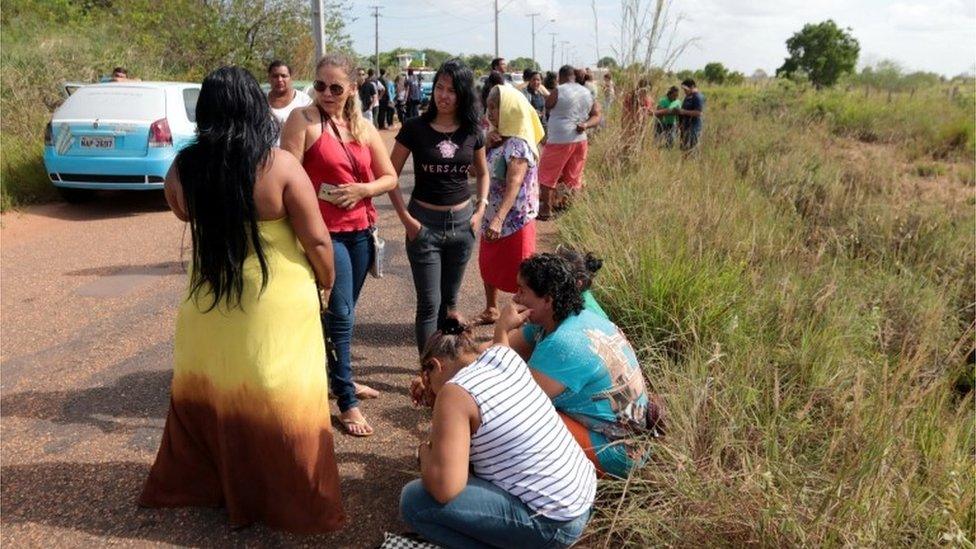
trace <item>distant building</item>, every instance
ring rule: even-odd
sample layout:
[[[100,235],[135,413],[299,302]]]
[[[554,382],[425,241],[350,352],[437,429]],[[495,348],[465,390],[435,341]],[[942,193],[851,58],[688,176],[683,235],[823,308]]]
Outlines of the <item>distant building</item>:
[[[421,51],[405,51],[397,55],[397,60],[400,70],[403,71],[407,68],[412,66],[414,60],[419,58],[419,63],[413,66],[416,68],[426,66],[426,54]]]
[[[414,57],[412,52],[405,52],[397,55],[397,59],[398,65],[401,71],[402,71],[409,67]]]

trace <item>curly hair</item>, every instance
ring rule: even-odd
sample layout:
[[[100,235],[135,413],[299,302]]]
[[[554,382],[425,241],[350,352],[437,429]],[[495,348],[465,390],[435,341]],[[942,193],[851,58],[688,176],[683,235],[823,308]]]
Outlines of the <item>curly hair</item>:
[[[578,250],[568,247],[560,246],[556,248],[556,253],[570,264],[575,273],[578,286],[581,292],[589,290],[597,273],[602,267],[603,261],[592,253],[588,252],[584,254]]]
[[[539,297],[550,297],[552,301],[553,315],[556,322],[561,322],[572,314],[578,314],[583,308],[582,292],[577,283],[576,273],[570,263],[558,255],[551,253],[540,253],[525,259],[520,265],[519,274],[526,285]]]

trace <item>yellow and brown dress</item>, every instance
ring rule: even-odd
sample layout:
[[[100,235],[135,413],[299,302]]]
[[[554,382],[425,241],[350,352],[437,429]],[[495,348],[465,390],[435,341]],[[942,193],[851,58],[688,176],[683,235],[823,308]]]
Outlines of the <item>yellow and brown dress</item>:
[[[228,309],[223,303],[208,311],[212,296],[204,293],[184,300],[178,312],[175,340],[175,360],[171,402],[161,446],[138,503],[146,507],[225,506],[234,526],[262,522],[272,527],[298,533],[316,533],[339,529],[344,522],[330,420],[324,344],[319,316],[319,303],[312,271],[287,218],[259,223],[269,270],[267,285],[261,292],[261,271],[254,253],[245,261],[242,306]]]

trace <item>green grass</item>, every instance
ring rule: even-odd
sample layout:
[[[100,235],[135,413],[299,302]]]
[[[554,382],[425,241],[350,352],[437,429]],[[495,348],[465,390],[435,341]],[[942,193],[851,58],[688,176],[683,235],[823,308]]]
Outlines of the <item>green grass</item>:
[[[593,143],[586,195],[559,224],[561,240],[603,256],[606,265],[597,278],[597,296],[639,349],[650,384],[667,399],[671,432],[654,447],[654,460],[627,481],[603,481],[590,535],[591,542],[640,546],[937,545],[972,546],[974,535],[973,395],[961,397],[952,390],[973,341],[974,249],[976,230],[971,185],[958,188],[969,200],[917,195],[892,158],[906,156],[918,145],[912,135],[887,137],[882,154],[851,158],[848,132],[824,117],[782,115],[776,108],[756,109],[766,99],[752,91],[735,97],[711,93],[703,150],[697,159],[647,147],[628,159],[612,126]],[[795,101],[814,101],[800,94]]]

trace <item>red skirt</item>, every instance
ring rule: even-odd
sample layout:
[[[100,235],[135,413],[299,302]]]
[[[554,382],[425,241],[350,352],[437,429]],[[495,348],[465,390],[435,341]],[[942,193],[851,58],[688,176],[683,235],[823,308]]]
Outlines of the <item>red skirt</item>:
[[[521,262],[535,253],[536,245],[536,228],[535,221],[531,220],[520,230],[503,238],[493,241],[481,239],[479,251],[479,265],[482,278],[485,283],[500,290],[514,294],[517,290],[517,275]]]

